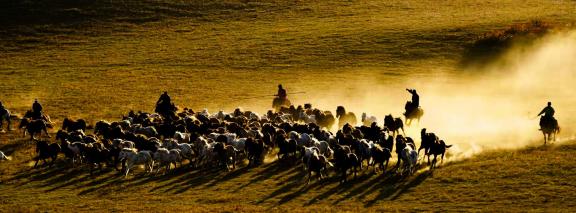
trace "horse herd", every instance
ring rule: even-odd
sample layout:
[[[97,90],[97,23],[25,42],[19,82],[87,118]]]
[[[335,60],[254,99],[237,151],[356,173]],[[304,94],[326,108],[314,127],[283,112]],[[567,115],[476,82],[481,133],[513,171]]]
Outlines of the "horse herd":
[[[56,134],[55,141],[51,142],[45,138],[36,139],[37,135],[43,132],[49,137],[47,130],[51,126],[49,119],[22,119],[19,126],[25,134],[29,133],[36,145],[35,168],[40,161],[51,166],[61,153],[65,158],[65,164],[71,167],[88,167],[91,174],[104,166],[113,168],[128,176],[135,166],[142,165],[148,173],[170,172],[173,167],[187,167],[191,169],[201,169],[220,168],[231,171],[242,161],[247,161],[249,167],[262,164],[266,156],[273,155],[286,166],[301,164],[307,173],[309,183],[313,173],[322,179],[332,171],[340,176],[340,182],[346,182],[348,173],[356,175],[359,170],[372,168],[374,172],[386,172],[391,158],[395,155],[397,159],[394,168],[397,174],[403,176],[413,174],[418,168],[420,151],[424,150],[424,155],[432,169],[436,166],[438,155],[443,160],[448,145],[435,134],[422,129],[420,136],[421,143],[418,149],[413,138],[400,134],[400,129],[404,134],[404,126],[401,119],[388,114],[384,119],[384,127],[377,126],[376,117],[363,114],[360,126],[354,113],[348,112],[341,105],[337,108],[335,117],[331,112],[313,108],[310,103],[303,106],[282,108],[277,112],[270,110],[264,115],[238,108],[230,113],[220,111],[211,115],[206,109],[196,112],[187,108],[175,113],[175,117],[166,118],[154,113],[138,112],[131,111],[120,120],[111,122],[102,120],[90,125],[83,119],[74,120],[66,118]],[[337,122],[338,130],[335,134],[330,131]],[[0,153],[3,159],[7,157]],[[432,163],[429,156],[433,156]]]

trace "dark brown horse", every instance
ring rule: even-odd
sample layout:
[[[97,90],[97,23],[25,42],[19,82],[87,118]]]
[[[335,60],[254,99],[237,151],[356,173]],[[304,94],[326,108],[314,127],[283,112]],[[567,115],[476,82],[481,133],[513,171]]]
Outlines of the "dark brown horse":
[[[317,109],[313,110],[313,112],[316,119],[318,126],[320,126],[322,128],[326,128],[327,130],[331,130],[331,129],[334,124],[336,119],[330,111],[326,111],[322,112],[321,110]]]
[[[281,98],[277,97],[273,99],[273,101],[272,106],[275,111],[275,112],[279,112],[282,107],[289,108],[291,105],[291,101],[285,98]]]
[[[36,134],[40,134],[40,136],[43,130],[45,132],[48,137],[52,137],[47,133],[47,128],[48,126],[45,120],[42,119],[32,120],[29,118],[22,118],[19,127],[21,129],[25,128],[23,133],[25,137],[27,132],[28,133],[30,134],[32,140],[34,140]]]
[[[342,106],[338,106],[336,110],[336,118],[338,118],[338,127],[339,129],[343,127],[347,123],[353,126],[355,126],[357,123],[357,119],[354,113],[352,112],[346,112],[345,108]]]
[[[45,165],[47,157],[52,159],[50,166],[54,163],[61,149],[60,145],[56,143],[48,144],[48,142],[44,141],[37,141],[36,144],[36,152],[39,155],[35,158],[36,160],[34,167],[37,167],[39,161],[42,159]]]
[[[419,107],[415,109],[413,109],[409,112],[405,112],[404,114],[406,122],[406,125],[409,126],[412,122],[413,119],[416,119],[418,122],[419,123],[422,116],[423,116],[424,112],[425,111],[421,108]]]
[[[394,117],[391,114],[387,115],[386,115],[384,119],[384,125],[387,129],[389,134],[390,131],[394,133],[393,134],[394,136],[398,134],[399,134],[399,129],[401,129],[403,134],[405,134],[403,128],[404,126],[402,121],[401,118],[392,118]]]
[[[85,120],[83,119],[79,119],[75,121],[71,119],[67,118],[66,117],[63,121],[62,129],[69,131],[69,132],[79,130],[86,131],[87,124]]]
[[[543,119],[542,123],[541,121],[540,130],[542,132],[544,136],[544,141],[545,145],[546,145],[548,141],[553,140],[551,141],[555,141],[555,136],[560,132],[560,128],[556,119],[552,118],[546,119],[544,116]]]
[[[442,164],[443,162],[444,156],[447,149],[451,147],[453,145],[446,145],[444,141],[443,140],[439,140],[439,141],[433,144],[432,145],[428,153],[430,155],[434,155],[434,157],[431,165],[431,169],[435,168],[436,166],[437,159],[437,155],[441,155]]]

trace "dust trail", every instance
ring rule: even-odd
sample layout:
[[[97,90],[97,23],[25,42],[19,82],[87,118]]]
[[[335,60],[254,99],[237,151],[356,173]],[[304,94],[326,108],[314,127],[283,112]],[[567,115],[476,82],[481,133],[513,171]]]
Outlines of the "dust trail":
[[[556,116],[562,129],[558,138],[560,142],[576,138],[571,124],[576,120],[576,92],[576,31],[552,34],[541,39],[531,46],[513,48],[501,59],[507,66],[492,67],[482,71],[481,75],[451,75],[405,79],[401,82],[392,80],[388,82],[363,82],[356,85],[358,90],[353,92],[332,88],[331,94],[345,94],[354,93],[348,98],[322,98],[322,94],[312,98],[318,107],[329,109],[333,109],[338,105],[346,105],[359,116],[363,111],[375,115],[380,119],[385,115],[391,113],[397,116],[401,115],[405,101],[411,97],[403,88],[417,88],[421,97],[421,104],[426,112],[420,124],[407,128],[407,135],[419,140],[419,130],[424,127],[436,133],[448,143],[456,145],[451,149],[452,159],[466,158],[488,149],[506,149],[524,147],[528,145],[539,145],[543,143],[543,136],[539,131],[537,114],[550,100],[556,110]]]

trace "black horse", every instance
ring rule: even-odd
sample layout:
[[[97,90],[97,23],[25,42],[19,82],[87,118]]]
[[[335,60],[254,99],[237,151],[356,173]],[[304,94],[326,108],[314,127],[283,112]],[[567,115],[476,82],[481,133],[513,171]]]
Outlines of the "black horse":
[[[60,145],[56,143],[48,144],[48,142],[44,141],[37,141],[36,144],[36,152],[39,155],[35,158],[36,160],[34,167],[37,167],[39,161],[42,159],[45,165],[47,157],[52,159],[50,166],[54,164],[54,163],[57,158],[58,154],[61,150],[61,149]]]
[[[20,130],[24,128],[24,136],[26,136],[26,132],[30,134],[32,140],[34,140],[36,134],[40,134],[40,136],[43,130],[47,137],[51,137],[47,132],[47,128],[48,126],[45,120],[42,119],[32,120],[29,118],[22,118],[19,126]]]
[[[402,121],[401,118],[392,118],[394,117],[390,114],[388,115],[386,115],[384,119],[384,126],[387,128],[388,132],[392,131],[394,136],[399,133],[399,129],[401,129],[403,134],[405,134],[404,131],[404,126]]]
[[[417,108],[410,109],[404,113],[406,124],[408,127],[411,124],[413,119],[416,119],[418,122],[419,123],[422,116],[423,116],[424,112],[424,111],[421,107],[417,107]]]
[[[549,140],[555,141],[555,136],[560,132],[560,128],[558,124],[557,120],[552,117],[548,118],[543,116],[541,119],[540,126],[540,132],[541,130],[544,136],[544,143],[546,144]]]
[[[87,125],[86,121],[83,119],[79,119],[75,121],[71,119],[67,118],[66,117],[63,121],[62,129],[69,131],[69,132],[79,130],[86,131]]]
[[[291,105],[291,101],[286,98],[275,97],[273,100],[272,106],[275,111],[275,112],[279,112],[281,108],[289,108]]]

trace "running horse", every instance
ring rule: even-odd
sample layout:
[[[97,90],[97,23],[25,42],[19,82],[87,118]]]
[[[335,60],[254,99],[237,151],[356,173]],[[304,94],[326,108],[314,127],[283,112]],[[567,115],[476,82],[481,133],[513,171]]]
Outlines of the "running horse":
[[[544,136],[544,144],[546,145],[547,142],[551,140],[554,141],[556,140],[555,136],[560,132],[560,128],[556,119],[552,118],[550,118],[542,117],[543,121],[540,125],[540,132],[541,130]]]
[[[291,101],[286,98],[275,97],[273,100],[272,106],[275,111],[278,112],[279,112],[282,107],[287,108],[291,106]]]

